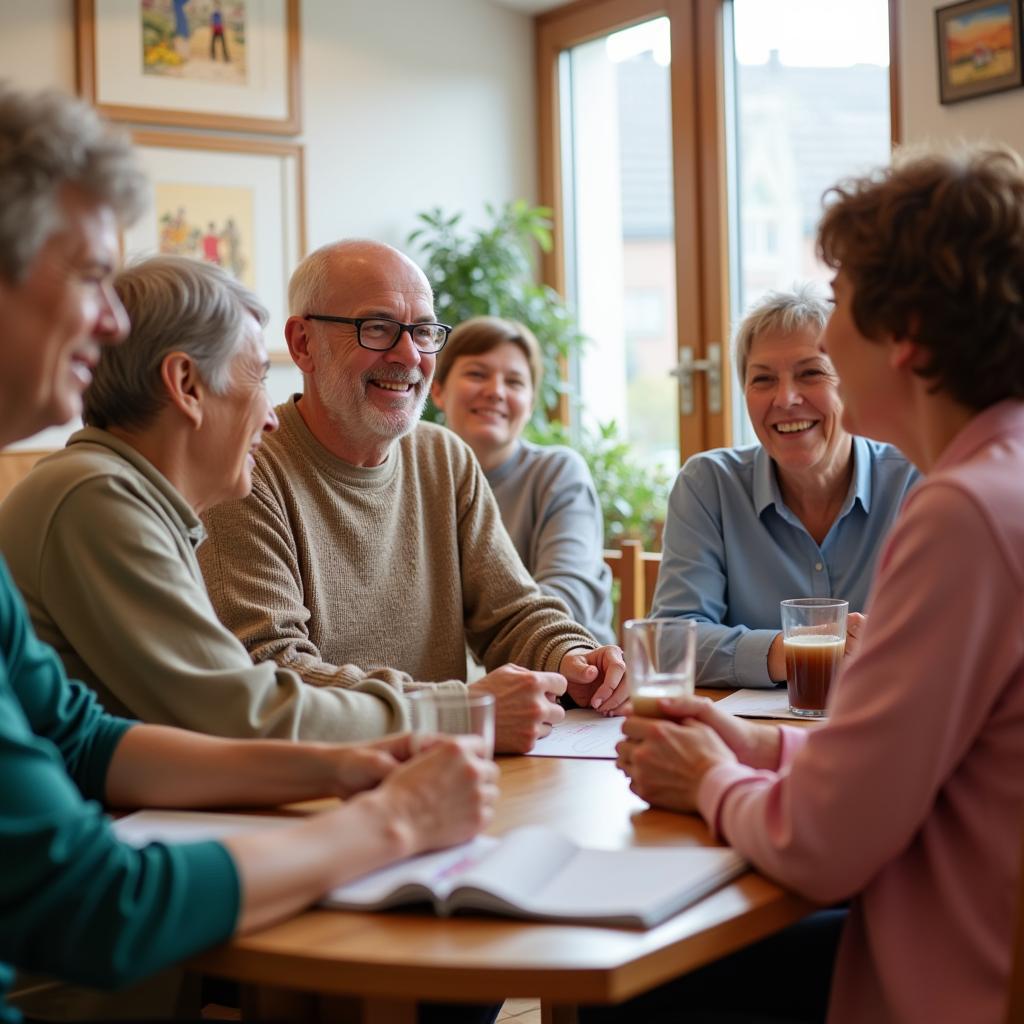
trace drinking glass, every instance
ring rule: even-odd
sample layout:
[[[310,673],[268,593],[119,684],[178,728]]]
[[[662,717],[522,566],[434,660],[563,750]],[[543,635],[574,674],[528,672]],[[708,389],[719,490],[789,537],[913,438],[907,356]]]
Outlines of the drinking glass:
[[[489,693],[458,692],[423,689],[408,694],[411,727],[415,748],[421,736],[442,734],[451,735],[477,735],[483,740],[486,756],[493,758],[495,726],[495,698]]]
[[[828,598],[801,598],[781,601],[781,618],[790,710],[793,714],[803,717],[819,718],[825,716],[829,691],[845,650],[848,601]]]
[[[627,676],[633,713],[649,717],[660,717],[658,699],[675,698],[694,693],[696,642],[696,623],[687,619],[641,619],[627,621],[624,626]]]

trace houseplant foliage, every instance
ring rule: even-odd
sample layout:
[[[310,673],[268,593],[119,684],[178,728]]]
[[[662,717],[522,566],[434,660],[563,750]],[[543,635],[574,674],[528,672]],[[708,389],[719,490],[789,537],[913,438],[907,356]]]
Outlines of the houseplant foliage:
[[[535,413],[538,422],[544,419],[546,409],[555,408],[566,385],[562,380],[558,362],[580,350],[585,342],[562,298],[551,287],[535,282],[534,265],[537,249],[547,252],[552,246],[550,208],[533,207],[521,198],[500,208],[486,207],[491,226],[464,230],[460,212],[449,217],[438,208],[419,215],[421,226],[409,236],[409,244],[418,246],[424,255],[423,267],[435,292],[435,310],[440,321],[454,325],[477,315],[492,315],[520,321],[530,326],[540,342],[545,362],[544,382]],[[426,418],[438,419],[436,410],[429,409]]]
[[[531,206],[521,198],[498,209],[488,206],[489,227],[464,228],[462,214],[446,215],[439,207],[419,215],[420,226],[407,239],[422,252],[422,264],[435,293],[435,308],[439,321],[454,325],[477,315],[501,316],[528,324],[539,340],[545,361],[543,388],[526,436],[540,444],[562,444],[577,449],[588,463],[603,507],[606,546],[628,538],[642,540],[646,548],[660,548],[660,532],[665,513],[669,480],[667,473],[645,466],[632,452],[614,421],[588,427],[584,409],[583,425],[571,435],[566,425],[548,419],[547,411],[555,408],[569,385],[562,379],[560,363],[583,350],[586,342],[565,302],[553,289],[535,281],[536,252],[551,250],[551,209]],[[444,419],[430,402],[424,417],[435,422]]]

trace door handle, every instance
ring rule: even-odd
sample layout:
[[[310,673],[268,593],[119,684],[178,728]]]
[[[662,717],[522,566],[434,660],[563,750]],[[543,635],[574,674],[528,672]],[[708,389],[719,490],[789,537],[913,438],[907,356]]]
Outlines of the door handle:
[[[682,415],[691,415],[694,411],[694,398],[693,375],[697,372],[707,373],[707,397],[708,411],[715,414],[722,412],[722,387],[721,344],[712,343],[707,346],[707,358],[696,360],[693,346],[681,346],[679,350],[679,364],[668,372],[677,378],[679,389],[679,406]]]

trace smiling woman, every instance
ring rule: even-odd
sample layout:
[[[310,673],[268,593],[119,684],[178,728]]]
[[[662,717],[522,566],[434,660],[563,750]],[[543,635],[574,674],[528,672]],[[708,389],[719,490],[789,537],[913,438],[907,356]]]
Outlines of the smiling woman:
[[[895,448],[846,433],[834,369],[819,340],[829,312],[828,303],[808,285],[791,292],[772,292],[750,311],[736,330],[735,357],[749,416],[760,444],[704,453],[689,460],[679,474],[670,497],[662,561],[651,613],[656,617],[688,617],[698,622],[698,684],[709,686],[771,686],[786,679],[779,619],[779,601],[796,597],[834,597],[850,601],[847,654],[855,650],[864,604],[882,541],[917,473]]]
[[[603,643],[614,643],[611,626],[610,571],[603,559],[603,524],[600,504],[587,466],[579,455],[566,447],[533,445],[520,437],[532,412],[541,381],[543,361],[537,339],[524,324],[495,317],[475,317],[457,326],[438,360],[432,395],[448,426],[472,447],[498,502],[504,524],[524,564],[542,589],[564,601],[573,617]]]

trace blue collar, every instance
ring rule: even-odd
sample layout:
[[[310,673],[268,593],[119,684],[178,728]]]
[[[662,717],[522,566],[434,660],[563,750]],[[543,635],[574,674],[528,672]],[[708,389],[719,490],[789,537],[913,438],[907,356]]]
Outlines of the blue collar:
[[[870,511],[872,492],[872,461],[868,442],[864,437],[854,436],[852,440],[853,473],[849,490],[837,517],[837,522],[851,511],[855,502],[859,502],[865,513]],[[792,514],[783,500],[772,460],[763,447],[759,447],[755,455],[753,478],[753,498],[756,511],[759,518],[767,508],[774,506],[777,512],[785,518],[791,518]]]

